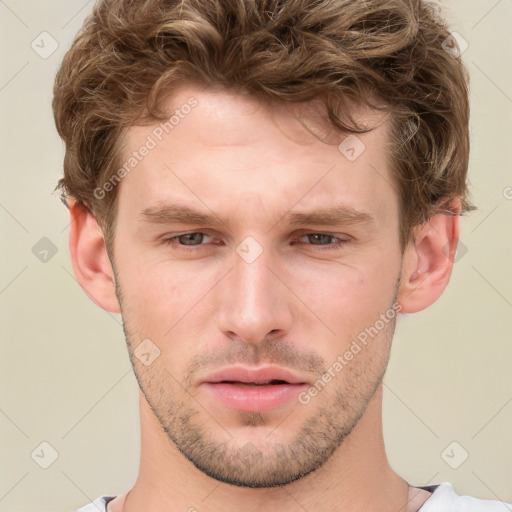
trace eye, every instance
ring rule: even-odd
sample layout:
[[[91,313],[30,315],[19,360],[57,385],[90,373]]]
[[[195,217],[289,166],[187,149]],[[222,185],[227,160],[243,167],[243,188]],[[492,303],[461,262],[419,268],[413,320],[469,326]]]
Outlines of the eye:
[[[170,245],[191,246],[195,246],[210,242],[214,239],[205,233],[201,232],[192,232],[190,233],[186,233],[175,235],[165,238],[165,242]]]
[[[342,237],[326,233],[307,233],[292,242],[292,245],[299,242],[309,245],[319,246],[323,250],[334,249],[339,248],[346,243],[350,241],[349,237],[342,238]],[[167,236],[164,240],[165,244],[185,249],[191,248],[207,244],[216,240],[205,232],[189,232]]]
[[[298,241],[312,245],[321,246],[325,246],[326,249],[337,248],[341,247],[345,243],[349,242],[349,237],[343,238],[331,234],[323,233],[308,233],[298,238]]]

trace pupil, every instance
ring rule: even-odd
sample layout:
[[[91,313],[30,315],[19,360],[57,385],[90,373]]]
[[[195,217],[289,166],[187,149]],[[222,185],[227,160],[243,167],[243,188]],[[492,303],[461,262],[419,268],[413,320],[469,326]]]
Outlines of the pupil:
[[[195,242],[201,242],[203,234],[201,233],[191,233],[183,235],[182,234],[179,238],[182,245],[195,245],[194,241]]]
[[[325,244],[321,242],[326,242],[327,244],[329,240],[331,235],[321,234],[313,234],[308,236],[310,236],[310,241],[317,245],[323,245]]]

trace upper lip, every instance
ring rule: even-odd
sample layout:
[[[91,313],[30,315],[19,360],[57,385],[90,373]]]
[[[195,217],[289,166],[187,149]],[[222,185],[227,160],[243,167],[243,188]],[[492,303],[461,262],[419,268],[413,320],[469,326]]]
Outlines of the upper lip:
[[[274,380],[284,381],[291,384],[304,384],[305,380],[286,369],[274,366],[269,366],[258,368],[254,368],[239,366],[235,366],[222,369],[209,375],[200,381],[203,383],[217,383],[225,381],[232,381],[248,383],[265,383]]]

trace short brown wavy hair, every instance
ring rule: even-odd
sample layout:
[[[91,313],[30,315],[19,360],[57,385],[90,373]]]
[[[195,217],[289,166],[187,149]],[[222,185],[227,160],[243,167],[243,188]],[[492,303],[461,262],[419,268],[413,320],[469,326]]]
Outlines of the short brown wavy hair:
[[[128,127],[165,119],[161,101],[179,85],[188,82],[221,87],[250,94],[268,103],[302,102],[321,98],[329,124],[341,132],[362,133],[368,130],[354,122],[347,105],[355,103],[375,108],[377,102],[389,113],[392,169],[400,205],[400,238],[402,250],[411,239],[414,227],[425,222],[436,212],[455,213],[446,209],[448,199],[461,198],[462,213],[472,210],[467,185],[469,149],[468,70],[455,52],[445,50],[450,33],[445,21],[440,18],[434,4],[423,0],[100,0],[84,23],[64,59],[55,81],[53,107],[57,129],[65,144],[64,175],[57,185],[64,202],[73,197],[93,212],[103,228],[107,247],[113,249],[117,198],[116,186],[102,200],[94,196],[94,190],[109,180],[121,162],[122,138]]]

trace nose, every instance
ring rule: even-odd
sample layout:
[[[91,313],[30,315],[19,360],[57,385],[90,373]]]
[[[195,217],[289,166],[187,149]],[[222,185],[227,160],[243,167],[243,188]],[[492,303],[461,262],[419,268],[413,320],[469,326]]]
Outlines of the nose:
[[[264,251],[255,261],[247,262],[237,254],[234,255],[234,264],[233,268],[222,282],[222,286],[218,319],[218,327],[226,336],[252,344],[260,343],[271,335],[275,337],[283,334],[291,328],[292,322],[292,313],[286,288],[268,267],[272,268],[271,261]]]

